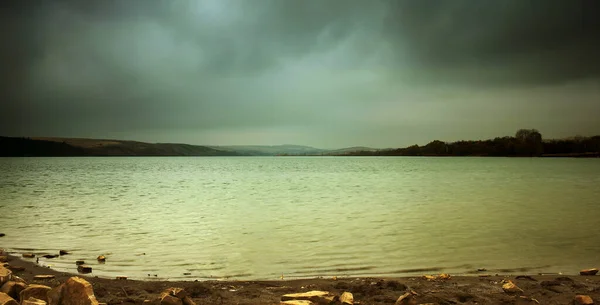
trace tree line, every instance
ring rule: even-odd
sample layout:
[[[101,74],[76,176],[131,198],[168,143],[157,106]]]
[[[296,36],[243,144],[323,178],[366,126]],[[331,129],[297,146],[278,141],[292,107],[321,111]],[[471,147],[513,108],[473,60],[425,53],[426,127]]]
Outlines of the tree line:
[[[347,153],[342,155],[361,156],[496,156],[519,157],[559,156],[574,157],[596,157],[600,156],[600,136],[586,137],[577,137],[572,139],[554,140],[550,140],[544,141],[540,132],[535,129],[521,129],[516,132],[515,136],[498,137],[493,139],[474,141],[459,141],[450,143],[437,140],[431,142],[424,146],[414,145],[403,148],[373,151],[364,151]]]

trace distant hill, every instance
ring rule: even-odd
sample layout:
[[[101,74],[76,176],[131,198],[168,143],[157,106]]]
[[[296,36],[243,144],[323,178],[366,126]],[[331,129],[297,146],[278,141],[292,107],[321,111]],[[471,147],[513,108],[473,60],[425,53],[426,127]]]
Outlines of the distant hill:
[[[184,144],[160,143],[150,143],[130,141],[95,139],[65,138],[26,138],[0,137],[0,156],[115,156],[237,156],[241,154],[235,152],[215,149],[210,147]]]
[[[237,153],[251,155],[259,156],[280,155],[296,155],[315,154],[319,154],[328,150],[326,150],[307,146],[295,145],[291,145],[288,144],[284,145],[275,145],[271,146],[263,145],[241,145],[219,146],[211,146],[212,148],[221,150],[237,152]]]

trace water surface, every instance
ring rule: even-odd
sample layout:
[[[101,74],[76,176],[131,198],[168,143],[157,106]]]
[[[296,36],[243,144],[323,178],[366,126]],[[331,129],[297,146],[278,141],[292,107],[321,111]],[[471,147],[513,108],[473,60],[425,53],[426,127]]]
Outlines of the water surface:
[[[0,246],[16,252],[56,253],[60,249],[72,250],[72,255],[40,262],[61,270],[75,272],[74,259],[84,259],[93,264],[95,276],[125,275],[136,278],[191,279],[221,278],[260,279],[325,276],[398,276],[436,272],[467,273],[479,267],[503,271],[576,273],[580,268],[598,266],[600,252],[600,159],[348,157],[197,157],[113,158],[0,158],[0,231],[7,235],[0,239]],[[107,253],[107,264],[97,265],[94,258]]]

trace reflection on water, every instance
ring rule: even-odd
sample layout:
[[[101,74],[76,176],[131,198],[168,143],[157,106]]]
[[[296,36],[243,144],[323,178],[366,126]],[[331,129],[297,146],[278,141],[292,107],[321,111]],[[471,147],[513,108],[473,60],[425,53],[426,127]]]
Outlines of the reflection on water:
[[[0,239],[0,246],[13,251],[56,252],[60,249],[71,250],[73,254],[40,262],[61,270],[76,271],[75,259],[84,259],[94,267],[94,276],[127,275],[132,278],[180,278],[201,279],[205,278],[274,279],[283,274],[288,277],[383,275],[388,276],[430,272],[468,273],[479,267],[495,270],[523,268],[531,272],[537,271],[574,273],[581,268],[596,265],[600,251],[600,207],[600,159],[425,158],[260,157],[236,158],[162,158],[0,158],[0,231],[8,235]],[[94,258],[101,254],[107,254],[107,263],[98,266]]]

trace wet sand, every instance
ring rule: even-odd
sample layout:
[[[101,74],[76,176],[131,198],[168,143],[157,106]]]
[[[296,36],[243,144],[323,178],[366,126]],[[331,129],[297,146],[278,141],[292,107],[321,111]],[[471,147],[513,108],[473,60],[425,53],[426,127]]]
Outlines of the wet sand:
[[[12,271],[29,284],[40,284],[56,287],[74,275],[83,277],[93,285],[95,294],[99,301],[109,304],[141,304],[146,300],[154,299],[165,289],[171,287],[184,288],[196,304],[279,304],[282,295],[289,293],[304,292],[314,290],[328,291],[337,296],[346,291],[353,293],[355,304],[394,304],[401,295],[412,290],[418,294],[414,296],[417,304],[431,303],[436,304],[538,304],[532,298],[543,304],[571,304],[576,295],[590,295],[596,302],[600,301],[600,276],[558,275],[535,275],[527,276],[516,274],[511,275],[471,276],[454,276],[445,280],[428,280],[422,277],[382,278],[326,278],[267,281],[163,281],[153,280],[143,281],[110,279],[59,272],[13,256],[9,256],[9,265],[22,267],[22,271]],[[512,295],[502,290],[502,281],[512,280],[524,292]],[[55,279],[45,280],[35,280],[33,276],[42,274],[54,275]]]

